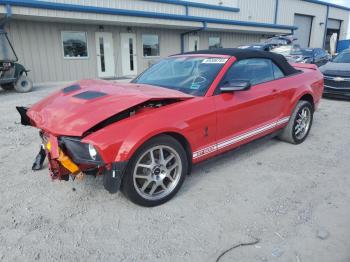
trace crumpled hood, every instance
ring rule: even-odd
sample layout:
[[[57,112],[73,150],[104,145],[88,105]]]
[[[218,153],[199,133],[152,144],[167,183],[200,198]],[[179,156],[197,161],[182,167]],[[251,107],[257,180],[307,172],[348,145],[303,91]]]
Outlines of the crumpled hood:
[[[35,126],[46,131],[56,135],[79,136],[102,121],[132,107],[143,103],[150,100],[173,99],[188,99],[194,97],[181,92],[169,89],[147,85],[126,83],[115,83],[99,80],[84,80],[65,88],[40,101],[31,107],[27,113],[28,117],[34,122]]]

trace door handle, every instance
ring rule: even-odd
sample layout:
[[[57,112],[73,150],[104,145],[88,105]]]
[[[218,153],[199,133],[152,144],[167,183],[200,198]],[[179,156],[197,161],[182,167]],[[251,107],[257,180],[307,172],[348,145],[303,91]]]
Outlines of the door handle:
[[[273,89],[272,92],[273,93],[277,93],[278,90],[277,89]]]

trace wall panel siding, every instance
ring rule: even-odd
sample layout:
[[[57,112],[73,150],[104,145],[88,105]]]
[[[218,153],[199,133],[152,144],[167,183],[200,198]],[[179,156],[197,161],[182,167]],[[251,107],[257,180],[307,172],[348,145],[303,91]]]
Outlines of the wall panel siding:
[[[45,0],[49,2],[80,5],[87,6],[91,6],[109,8],[125,9],[132,10],[145,11],[161,13],[176,14],[180,14],[184,15],[186,11],[184,6],[178,5],[160,3],[148,1],[134,0]]]
[[[2,5],[0,5],[0,14],[5,14],[6,12],[6,7]]]
[[[349,16],[349,12],[339,9],[330,7],[332,8],[329,9],[329,18],[332,19],[340,20],[342,21],[341,25],[340,36],[340,40],[347,39],[348,37],[348,32]]]
[[[103,14],[87,13],[81,12],[59,11],[45,10],[47,9],[29,8],[13,6],[12,11],[15,17],[19,18],[32,19],[40,19],[52,21],[58,20],[66,22],[73,20],[72,22],[86,23],[90,24],[97,23],[104,24],[137,25],[141,25],[147,26],[152,25],[158,27],[170,27],[197,28],[202,26],[202,22],[196,22],[184,21],[165,19],[158,19],[139,17],[123,16]]]
[[[324,5],[314,4],[309,2],[305,2],[300,0],[296,1],[297,0],[280,0],[280,4],[278,17],[278,23],[287,24],[294,24],[294,18],[295,14],[308,15],[314,17],[312,25],[312,29],[310,43],[310,47],[323,47],[323,37],[325,29],[325,25],[323,24],[326,20],[326,13],[327,7]]]
[[[222,46],[224,48],[232,48],[237,47],[244,44],[260,42],[260,41],[263,37],[262,35],[258,34],[252,34],[236,33],[214,32],[201,32],[198,34],[200,37],[200,49],[208,49],[209,45],[209,37],[220,37]]]
[[[13,20],[8,27],[9,34],[12,40],[20,62],[24,64],[30,71],[31,77],[37,82],[59,81],[66,80],[71,80],[83,78],[97,78],[96,65],[96,54],[94,40],[94,30],[90,26],[84,25],[76,25],[53,23],[46,23],[23,21]],[[87,31],[89,59],[64,59],[63,55],[61,35],[61,30],[83,31]]]

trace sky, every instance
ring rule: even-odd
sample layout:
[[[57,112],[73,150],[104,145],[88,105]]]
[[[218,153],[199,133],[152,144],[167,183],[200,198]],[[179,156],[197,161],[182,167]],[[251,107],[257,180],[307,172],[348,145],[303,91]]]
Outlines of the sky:
[[[322,1],[327,2],[340,5],[350,7],[350,0],[324,0]]]
[[[331,3],[340,5],[348,7],[350,7],[350,0],[322,0],[322,1]],[[349,24],[347,38],[350,38],[350,21]]]

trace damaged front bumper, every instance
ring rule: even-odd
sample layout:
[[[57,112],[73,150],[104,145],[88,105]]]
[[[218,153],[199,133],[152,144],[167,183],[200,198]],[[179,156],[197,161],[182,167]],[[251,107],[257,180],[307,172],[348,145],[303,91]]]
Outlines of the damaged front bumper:
[[[48,158],[48,165],[51,178],[55,179],[68,181],[71,176],[74,180],[77,177],[81,178],[85,175],[95,175],[93,176],[103,175],[103,182],[105,189],[112,193],[116,193],[120,188],[122,179],[124,175],[127,166],[127,162],[120,162],[108,164],[104,163],[97,151],[92,145],[82,142],[80,138],[63,136],[58,137],[41,130],[40,135],[42,142],[39,154],[37,156],[33,165],[33,170],[40,170],[46,157]],[[17,107],[17,110],[21,116],[21,125],[34,126],[33,122],[31,120],[27,115],[27,108],[23,107]]]

